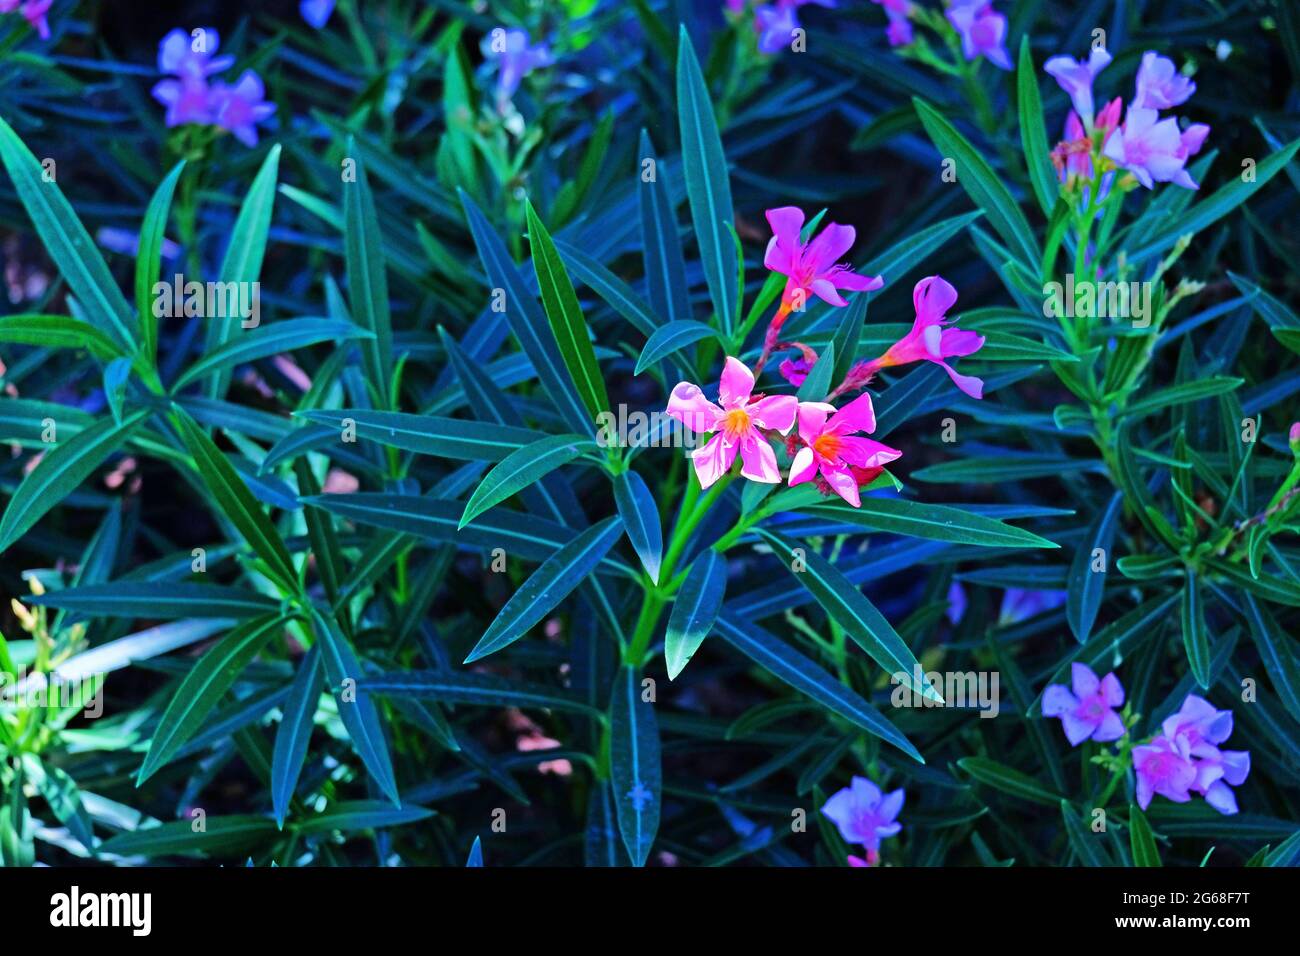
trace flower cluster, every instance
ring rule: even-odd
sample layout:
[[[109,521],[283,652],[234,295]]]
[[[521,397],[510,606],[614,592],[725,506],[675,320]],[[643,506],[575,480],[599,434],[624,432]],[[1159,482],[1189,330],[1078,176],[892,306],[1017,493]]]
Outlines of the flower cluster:
[[[1189,158],[1199,152],[1210,130],[1206,124],[1190,124],[1182,129],[1177,117],[1160,118],[1159,112],[1185,103],[1195,90],[1195,83],[1177,72],[1172,61],[1151,51],[1144,54],[1137,74],[1135,96],[1125,109],[1121,98],[1115,98],[1094,117],[1093,81],[1112,59],[1106,50],[1094,47],[1086,61],[1076,61],[1064,55],[1049,59],[1044,68],[1070,97],[1073,108],[1066,118],[1064,139],[1054,149],[1051,156],[1063,183],[1074,177],[1091,182],[1096,171],[1104,173],[1098,199],[1103,199],[1113,177],[1109,172],[1116,167],[1125,169],[1146,188],[1152,188],[1155,182],[1171,182],[1191,190],[1199,187],[1184,168]]]
[[[884,9],[888,23],[885,34],[891,47],[908,47],[917,42],[918,46],[912,53],[939,66],[925,46],[924,41],[917,41],[913,23],[925,24],[940,34],[949,45],[958,44],[963,58],[968,64],[982,57],[1001,69],[1009,70],[1013,67],[1005,46],[1008,19],[993,7],[991,0],[948,0],[942,16],[908,0],[871,0]],[[945,72],[954,72],[950,66]]]
[[[866,860],[849,855],[848,864],[856,867],[875,866],[879,861],[879,848],[881,839],[897,835],[903,827],[896,819],[904,803],[905,793],[901,788],[884,795],[876,784],[864,777],[854,776],[849,787],[843,788],[831,796],[821,808],[822,814],[835,823],[845,842],[862,845],[866,851]]]
[[[795,31],[801,28],[797,9],[810,3],[829,8],[836,8],[836,0],[775,0],[775,2],[759,4],[754,8],[754,28],[758,38],[758,48],[761,52],[770,54],[779,52],[790,45]],[[743,15],[746,0],[726,0],[727,9],[734,15]]]
[[[276,105],[265,102],[265,90],[261,78],[253,70],[245,70],[233,85],[210,78],[234,65],[234,57],[214,56],[219,46],[218,32],[211,28],[199,28],[188,34],[179,29],[171,30],[159,45],[158,70],[169,77],[154,85],[152,96],[166,107],[166,123],[168,127],[192,124],[215,126],[231,133],[246,146],[255,147],[258,141],[257,125],[275,113]]]
[[[0,13],[6,13],[17,12],[35,29],[42,40],[50,38],[50,30],[47,18],[47,14],[54,0],[0,0]]]
[[[1135,747],[1133,753],[1139,806],[1146,810],[1154,794],[1160,794],[1175,802],[1188,802],[1192,793],[1202,795],[1208,804],[1221,813],[1229,815],[1239,812],[1233,788],[1244,782],[1250,770],[1250,752],[1220,750],[1219,745],[1232,735],[1233,717],[1231,711],[1220,711],[1200,696],[1188,695],[1178,712],[1163,721],[1160,733],[1148,744]]]

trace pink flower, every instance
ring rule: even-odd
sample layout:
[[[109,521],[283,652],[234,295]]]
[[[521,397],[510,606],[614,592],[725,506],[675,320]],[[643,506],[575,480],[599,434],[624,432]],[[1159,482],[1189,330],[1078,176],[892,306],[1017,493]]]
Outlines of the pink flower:
[[[1289,444],[1294,453],[1300,454],[1300,420],[1290,426],[1288,437]]]
[[[1076,61],[1067,56],[1051,57],[1044,65],[1045,71],[1056,79],[1061,88],[1070,96],[1074,109],[1085,124],[1092,125],[1094,108],[1092,87],[1094,79],[1113,59],[1105,49],[1092,48],[1087,61]]]
[[[1063,685],[1049,685],[1045,690],[1042,701],[1042,714],[1046,717],[1059,717],[1071,746],[1077,746],[1087,738],[1101,743],[1117,740],[1126,733],[1123,721],[1114,709],[1123,705],[1125,694],[1122,686],[1113,671],[1100,680],[1086,664],[1076,662],[1071,665],[1073,693]]]
[[[880,840],[900,833],[902,826],[895,820],[904,803],[904,791],[899,789],[885,795],[876,784],[864,777],[853,776],[850,787],[841,789],[830,797],[820,811],[835,823],[842,837],[850,843],[863,845],[868,852],[868,863],[878,853]]]
[[[1006,17],[995,11],[988,0],[953,0],[946,13],[947,19],[960,36],[964,56],[968,62],[982,55],[999,68],[1006,70],[1012,69],[1011,61],[1003,45],[1007,27]]]
[[[835,262],[854,244],[856,233],[854,227],[831,223],[815,238],[805,245],[800,235],[806,217],[799,208],[790,206],[766,210],[766,216],[774,234],[767,247],[764,263],[768,269],[788,276],[782,299],[782,306],[785,311],[802,309],[810,292],[834,306],[848,305],[836,290],[868,291],[878,289],[884,284],[881,276],[867,277],[854,273],[850,266]]]
[[[218,82],[213,85],[210,100],[214,122],[235,135],[242,143],[250,148],[256,146],[258,139],[256,124],[265,120],[275,113],[276,105],[264,101],[265,91],[261,78],[251,70],[246,70],[233,86]]]
[[[829,488],[854,507],[860,507],[859,480],[853,469],[878,469],[902,456],[902,452],[870,439],[852,436],[859,432],[872,432],[875,428],[874,412],[869,394],[864,394],[840,409],[822,402],[803,402],[798,405],[798,435],[805,444],[795,455],[791,463],[789,485],[793,486],[815,479],[819,474]]]
[[[1122,128],[1109,138],[1103,150],[1105,156],[1129,171],[1147,188],[1153,188],[1154,182],[1171,182],[1189,189],[1199,188],[1184,168],[1187,159],[1201,148],[1210,127],[1196,123],[1184,132],[1179,130],[1177,119],[1170,117],[1161,120],[1155,110],[1130,105]]]
[[[983,381],[977,377],[959,375],[946,360],[951,357],[967,356],[977,351],[984,345],[984,337],[974,332],[946,327],[948,321],[946,313],[956,302],[957,293],[954,287],[940,276],[923,278],[914,288],[915,323],[911,331],[891,347],[877,362],[880,368],[924,360],[933,362],[943,367],[960,390],[975,398],[982,398]]]
[[[673,389],[666,412],[696,433],[716,433],[705,445],[692,453],[695,470],[702,488],[708,488],[730,469],[738,453],[742,460],[741,475],[755,481],[775,484],[781,481],[773,448],[759,429],[769,429],[784,435],[793,427],[798,403],[794,396],[773,396],[751,400],[755,377],[743,363],[729,355],[720,378],[719,400],[721,407],[707,400],[698,386],[682,381]]]
[[[220,43],[218,32],[212,28],[197,28],[192,35],[178,28],[169,32],[159,44],[158,67],[160,73],[176,75],[180,79],[202,80],[213,74],[221,72],[233,65],[234,56],[213,57]]]
[[[21,6],[19,12],[37,32],[41,40],[48,40],[51,34],[46,16],[54,0],[26,0]],[[19,6],[17,2],[11,2],[0,7],[0,12],[10,12]]]
[[[1191,79],[1178,73],[1172,60],[1159,55],[1153,51],[1147,51],[1143,56],[1136,78],[1136,95],[1133,106],[1158,110],[1173,108],[1187,101],[1195,91],[1196,85]]]
[[[1207,700],[1195,695],[1188,695],[1179,712],[1166,719],[1162,725],[1163,736],[1192,761],[1196,771],[1196,777],[1189,789],[1204,796],[1207,803],[1223,814],[1235,814],[1238,810],[1235,795],[1230,788],[1242,784],[1250,770],[1250,752],[1220,750],[1218,746],[1230,736],[1234,727],[1232,711],[1218,711]]]
[[[1197,772],[1189,759],[1168,740],[1161,736],[1152,741],[1150,745],[1139,745],[1133,749],[1134,766],[1136,771],[1138,804],[1144,810],[1148,807],[1154,794],[1160,794],[1175,802],[1184,803],[1190,800],[1189,789],[1195,780]]]
[[[886,14],[888,21],[886,36],[891,46],[895,47],[910,44],[913,40],[913,29],[909,18],[912,7],[910,0],[872,0],[872,2],[882,6]]]

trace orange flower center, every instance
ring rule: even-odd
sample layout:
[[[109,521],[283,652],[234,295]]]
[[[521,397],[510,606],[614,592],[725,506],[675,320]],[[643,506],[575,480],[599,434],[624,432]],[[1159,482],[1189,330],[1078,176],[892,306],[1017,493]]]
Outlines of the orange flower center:
[[[744,409],[735,409],[726,413],[723,420],[723,430],[730,436],[734,438],[741,436],[751,428],[751,418]]]
[[[831,459],[839,458],[843,443],[839,436],[828,433],[824,433],[815,439],[812,445],[815,452],[824,458]]]

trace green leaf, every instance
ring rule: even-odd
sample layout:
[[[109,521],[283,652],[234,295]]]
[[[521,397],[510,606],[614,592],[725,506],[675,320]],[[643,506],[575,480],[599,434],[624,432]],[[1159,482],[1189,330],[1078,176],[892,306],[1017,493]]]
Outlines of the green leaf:
[[[926,131],[944,159],[954,160],[957,179],[1021,263],[1036,274],[1040,264],[1041,254],[1027,221],[1009,191],[981,154],[946,119],[924,100],[914,97],[913,101]]]
[[[227,343],[207,353],[179,376],[172,387],[174,393],[189,384],[219,370],[228,370],[235,366],[323,342],[344,342],[351,339],[369,337],[369,333],[348,322],[318,318],[303,318],[277,322],[244,332],[235,341]]]
[[[653,495],[639,474],[629,470],[613,476],[613,487],[616,504],[630,542],[654,584],[658,585],[663,546],[660,516]]]
[[[676,75],[676,85],[684,180],[705,276],[715,313],[724,335],[730,335],[740,307],[737,287],[738,267],[735,245],[727,227],[734,217],[727,165],[712,105],[712,97],[700,69],[692,43],[683,23],[679,33]]]
[[[691,565],[675,599],[667,626],[664,650],[668,676],[672,680],[681,673],[712,629],[724,598],[727,574],[727,563],[725,557],[710,549],[701,553]]]
[[[953,506],[933,504],[898,498],[863,498],[858,508],[836,504],[817,504],[799,509],[805,513],[875,530],[926,539],[978,546],[1004,548],[1058,548],[1056,544],[1033,533],[998,520]]]
[[[356,437],[416,453],[469,461],[502,461],[518,450],[546,437],[543,433],[528,429],[486,422],[455,419],[446,417],[364,409],[315,410],[298,413],[299,417],[336,428],[342,441],[344,429],[349,421],[354,425]]]
[[[665,167],[655,156],[652,144],[646,131],[642,129],[640,135],[639,160],[643,165],[648,160],[653,163],[654,175],[647,179],[642,165],[642,174],[638,178],[638,197],[644,268],[650,307],[667,324],[691,319],[691,311],[682,246],[669,182],[664,177]]]
[[[85,349],[100,360],[123,355],[123,349],[105,333],[97,328],[79,320],[62,316],[29,314],[0,316],[0,342],[51,348]]]
[[[1251,593],[1246,593],[1241,596],[1244,612],[1252,637],[1271,682],[1281,701],[1293,720],[1300,724],[1300,669],[1297,665],[1293,648],[1293,638],[1286,633],[1267,609],[1259,604]]]
[[[360,689],[366,673],[334,619],[313,605],[311,609],[312,627],[320,646],[326,674],[341,719],[360,757],[373,781],[395,806],[401,805],[383,725],[374,703],[367,692]]]
[[[529,201],[525,205],[532,258],[546,315],[562,359],[575,386],[593,421],[609,408],[609,399],[574,288],[552,239]]]
[[[132,366],[131,358],[121,357],[112,360],[105,367],[103,377],[103,389],[113,420],[118,427],[122,426],[124,419],[124,403]]]
[[[556,240],[556,246],[570,272],[599,296],[644,336],[651,336],[662,322],[646,302],[624,282],[598,261],[584,252],[560,240]]]
[[[869,296],[864,292],[855,295],[847,308],[840,310],[840,319],[832,338],[830,356],[832,360],[829,381],[834,384],[842,382],[856,360],[858,354],[858,346],[865,324]],[[827,356],[820,355],[818,361],[819,366]],[[825,398],[825,392],[818,398]]]
[[[1123,493],[1116,491],[1104,511],[1099,512],[1077,548],[1070,567],[1066,609],[1067,621],[1077,641],[1082,644],[1087,641],[1102,601],[1107,571],[1094,571],[1092,567],[1095,551],[1100,548],[1105,567],[1109,567],[1116,525],[1123,503]]]
[[[679,320],[663,325],[650,336],[642,350],[637,362],[634,374],[638,375],[656,362],[694,343],[710,337],[718,340],[718,334],[711,326],[692,320]]]
[[[1090,867],[1104,867],[1112,865],[1101,843],[1102,835],[1091,831],[1085,826],[1076,809],[1066,799],[1060,799],[1060,808],[1069,842],[1085,866]]]
[[[1180,620],[1184,645],[1190,669],[1201,689],[1208,689],[1212,681],[1211,660],[1200,579],[1197,573],[1189,567],[1186,573],[1186,582],[1181,594],[1180,607]]]
[[[154,287],[160,280],[163,244],[174,191],[185,166],[185,160],[181,160],[161,183],[150,200],[141,227],[135,270],[135,290],[136,306],[142,332],[141,352],[151,366],[156,360],[159,318],[154,314]]]
[[[47,180],[45,169],[6,122],[0,118],[0,157],[14,185],[14,192],[25,208],[43,244],[88,318],[117,343],[123,353],[134,352],[137,336],[134,315],[89,235],[52,177]]]
[[[1021,799],[1049,806],[1056,806],[1060,799],[1059,795],[1044,787],[1034,778],[1020,771],[993,760],[981,757],[966,757],[957,761],[958,766],[976,780],[999,791]]]
[[[798,389],[796,395],[799,400],[820,402],[824,400],[831,389],[836,363],[837,345],[833,341],[828,343]]]
[[[44,764],[36,754],[23,753],[22,760],[26,778],[33,783],[56,817],[93,857],[96,853],[96,848],[92,821],[82,802],[81,793],[74,779],[62,769],[52,764]]]
[[[764,528],[755,531],[772,549],[777,558],[813,596],[830,617],[838,623],[849,637],[895,679],[928,698],[943,704],[943,698],[932,686],[916,658],[891,625],[859,589],[828,561],[811,548],[799,548],[800,555],[795,555],[795,547],[788,538]]]
[[[1062,474],[1083,471],[1100,471],[1104,468],[1100,460],[1071,458],[1061,455],[1034,453],[1004,455],[987,455],[938,463],[915,470],[910,476],[914,480],[941,483],[963,483],[967,482],[1000,483],[1058,476]]]
[[[1129,823],[1130,843],[1134,864],[1138,867],[1161,867],[1162,865],[1154,834],[1144,814],[1135,804],[1129,804]]]
[[[272,218],[281,147],[277,144],[270,149],[241,206],[233,228],[219,274],[221,283],[250,287],[259,280]],[[226,309],[208,319],[205,353],[212,353],[231,339],[236,328],[240,328],[242,319],[237,310]],[[229,370],[219,370],[208,380],[205,395],[219,399],[225,395],[230,379]],[[227,305],[240,297],[227,295],[223,298]]]
[[[150,746],[136,779],[136,787],[140,786],[170,760],[177,750],[195,734],[211,711],[262,649],[283,630],[283,619],[277,615],[253,620],[238,627],[209,649],[192,667],[176,691],[153,733]]]
[[[417,822],[434,816],[436,811],[418,806],[392,807],[379,800],[354,800],[335,803],[324,811],[295,822],[294,829],[300,833],[327,833],[337,831],[345,832],[363,830],[371,830]]]
[[[716,618],[715,631],[725,640],[769,673],[856,726],[898,748],[923,765],[925,759],[906,737],[874,707],[812,661],[759,626],[743,618],[733,615],[724,608]]]
[[[1016,80],[1020,135],[1030,179],[1035,195],[1043,212],[1050,218],[1060,189],[1049,155],[1049,141],[1046,132],[1040,94],[1027,34],[1021,37]]]
[[[481,481],[466,504],[458,526],[458,531],[479,515],[537,481],[544,476],[595,447],[594,443],[577,435],[546,436],[509,455],[493,468]]]
[[[525,680],[507,679],[489,674],[472,672],[430,671],[403,671],[376,675],[359,682],[368,692],[387,696],[422,698],[447,703],[459,703],[497,708],[511,707],[566,711],[598,718],[602,713],[572,693]]]
[[[1296,830],[1276,847],[1270,850],[1265,856],[1263,865],[1267,867],[1295,867],[1300,866],[1300,830]]]
[[[287,700],[281,709],[282,715],[276,734],[272,759],[270,787],[275,816],[278,826],[283,827],[304,763],[322,687],[322,663],[319,645],[313,645],[300,662]]]
[[[1140,400],[1131,403],[1123,413],[1125,417],[1132,421],[1167,408],[1235,391],[1243,383],[1243,379],[1225,376],[1209,376],[1204,378],[1196,379],[1157,391]]]
[[[888,283],[899,282],[905,274],[956,235],[964,231],[983,215],[982,211],[977,210],[945,219],[917,231],[870,260],[858,272],[867,275],[880,274]]]
[[[352,315],[357,324],[372,335],[362,343],[362,362],[375,402],[384,409],[392,405],[392,332],[387,278],[379,223],[364,164],[356,151],[354,138],[349,137],[345,153],[356,162],[355,182],[343,182],[345,255],[349,302]]]
[[[169,582],[165,584],[120,582],[71,588],[31,598],[30,602],[38,605],[73,611],[86,616],[165,620],[191,618],[251,618],[278,612],[281,606],[278,600],[244,589],[215,585]]]
[[[276,835],[276,825],[270,818],[256,815],[230,815],[205,818],[203,830],[195,831],[193,820],[185,819],[120,834],[100,845],[101,854],[154,857],[170,855],[184,855],[197,853],[232,854],[242,849],[263,846]]]
[[[0,522],[0,552],[7,550],[27,532],[37,521],[69,495],[119,448],[148,414],[143,411],[133,413],[120,427],[110,418],[103,419],[63,441],[42,457],[38,464],[26,475],[9,501]]]
[[[644,866],[658,829],[662,783],[659,737],[653,703],[643,700],[637,671],[625,664],[616,675],[610,697],[610,775],[619,830],[632,863],[639,867]]]
[[[622,521],[617,517],[611,517],[591,526],[557,551],[540,566],[506,603],[465,660],[467,665],[507,646],[522,637],[577,587],[592,571],[623,533]]]
[[[298,576],[285,543],[259,503],[224,454],[183,408],[177,406],[171,418],[195,463],[197,473],[212,495],[214,503],[236,528],[251,548],[266,564],[269,572],[289,594],[298,591]]]

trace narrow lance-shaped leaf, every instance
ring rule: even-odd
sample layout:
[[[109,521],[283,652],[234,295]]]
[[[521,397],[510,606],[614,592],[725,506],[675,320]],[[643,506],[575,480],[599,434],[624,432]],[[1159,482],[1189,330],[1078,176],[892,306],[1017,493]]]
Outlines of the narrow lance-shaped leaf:
[[[158,619],[223,618],[239,619],[256,617],[277,611],[280,607],[280,601],[252,591],[231,587],[183,582],[169,582],[164,589],[152,583],[135,583],[124,580],[108,584],[78,587],[48,593],[28,600],[38,605],[73,611],[85,616]]]
[[[0,552],[7,550],[43,516],[70,494],[114,452],[118,449],[148,414],[142,411],[131,414],[119,427],[111,418],[106,418],[61,442],[51,451],[26,475],[9,501],[0,522]]]
[[[616,475],[613,480],[613,489],[616,503],[630,542],[654,584],[658,584],[663,545],[661,524],[658,509],[653,495],[639,474],[629,470]]]
[[[283,826],[305,759],[321,691],[322,667],[320,644],[313,646],[300,662],[292,684],[289,697],[282,709],[281,720],[276,735],[271,766],[271,793],[277,824]]]
[[[1204,689],[1208,689],[1212,680],[1210,651],[1204,611],[1201,581],[1197,573],[1188,568],[1180,605],[1180,618],[1184,645],[1190,669],[1198,685]]]
[[[1143,812],[1134,804],[1129,804],[1129,815],[1130,846],[1135,867],[1158,867],[1162,865],[1153,832]]]
[[[644,700],[637,670],[625,665],[618,671],[610,697],[610,773],[617,818],[624,845],[634,865],[644,866],[659,826],[661,791],[660,743],[653,703]]]
[[[1060,808],[1069,843],[1086,867],[1104,867],[1112,865],[1110,860],[1101,842],[1102,835],[1085,826],[1079,815],[1079,811],[1066,800],[1060,799]]]
[[[795,554],[795,547],[786,537],[760,527],[756,532],[772,549],[775,556],[816,599],[829,616],[843,628],[846,634],[893,677],[918,693],[940,703],[944,700],[925,675],[919,662],[891,625],[869,600],[828,561],[811,549],[799,548],[799,555]]]
[[[193,666],[178,688],[154,731],[149,750],[137,775],[136,785],[140,786],[171,759],[178,749],[195,734],[211,711],[257,655],[282,629],[282,619],[276,616],[251,621],[235,629],[206,652]]]
[[[686,281],[684,260],[672,197],[671,185],[665,180],[663,164],[657,159],[647,132],[643,129],[640,134],[640,146],[638,158],[638,196],[645,275],[650,304],[656,314],[668,323],[691,319],[689,288]]]
[[[353,137],[348,137],[347,158],[355,160],[355,181],[344,180],[345,265],[347,273],[349,302],[354,321],[372,335],[362,345],[363,365],[376,402],[383,408],[390,408],[392,373],[392,335],[386,271],[378,219],[364,166],[356,151]]]
[[[609,400],[588,332],[574,288],[554,243],[530,202],[526,202],[526,215],[533,262],[546,315],[563,361],[574,384],[593,421],[609,408]]]
[[[869,528],[918,538],[997,548],[1057,548],[1056,544],[1033,533],[990,517],[952,506],[933,504],[897,498],[863,498],[858,508],[833,504],[816,504],[800,510],[807,513]]]
[[[665,324],[651,334],[644,346],[636,364],[635,374],[639,374],[659,360],[673,354],[687,346],[706,338],[718,338],[718,333],[713,328],[703,323],[692,320],[680,320]]]
[[[336,427],[341,443],[348,428],[354,431],[354,437],[421,454],[472,461],[500,461],[522,448],[545,437],[543,433],[524,428],[438,416],[358,409],[316,410],[298,413],[300,417],[316,423]]]
[[[594,443],[577,435],[547,436],[523,447],[509,455],[484,476],[467,503],[459,523],[462,528],[480,514],[532,484],[551,472],[576,458],[585,451],[596,448]]]
[[[154,287],[160,280],[163,245],[174,192],[185,166],[185,160],[181,160],[161,183],[151,198],[142,223],[137,254],[135,277],[135,290],[136,306],[142,331],[142,352],[147,362],[152,364],[156,357],[159,328],[159,320],[154,311]]]
[[[587,529],[557,551],[541,565],[507,602],[466,659],[467,665],[507,646],[520,638],[575,589],[592,571],[623,533],[622,520],[616,517],[611,517]]]
[[[232,339],[250,317],[246,319],[235,306],[246,300],[258,309],[260,322],[260,294],[257,290],[272,217],[281,148],[278,144],[271,148],[241,205],[219,273],[220,281],[226,292],[220,301],[227,307],[218,309],[209,317],[205,351],[211,353]],[[230,373],[228,369],[216,371],[207,383],[206,394],[214,398],[223,397],[229,385]]]
[[[368,333],[349,323],[319,318],[302,318],[278,322],[244,332],[233,341],[228,342],[203,356],[177,378],[171,389],[175,391],[217,370],[228,370],[238,365],[323,342],[343,342],[353,338],[368,337]]]
[[[0,317],[0,342],[51,348],[85,349],[97,358],[104,359],[124,354],[122,348],[102,330],[77,319],[53,315],[21,314]]]
[[[957,761],[959,767],[976,780],[997,790],[1018,798],[1048,806],[1056,806],[1060,799],[1059,795],[1044,787],[1033,777],[1023,772],[993,760],[981,757],[966,757]]]
[[[1123,502],[1122,492],[1115,492],[1104,511],[1098,514],[1079,545],[1071,564],[1067,597],[1067,620],[1072,632],[1079,644],[1087,641],[1101,604],[1117,521]]]
[[[689,662],[713,627],[724,597],[726,582],[726,558],[710,549],[704,551],[692,564],[676,596],[667,626],[664,650],[669,680],[676,678]]]
[[[1039,89],[1028,38],[1026,34],[1021,40],[1016,80],[1020,133],[1031,184],[1041,209],[1050,217],[1059,191],[1058,183],[1051,163]]]
[[[738,263],[734,242],[728,228],[734,217],[727,165],[712,105],[712,98],[698,62],[686,26],[682,24],[679,35],[676,82],[684,177],[706,281],[721,330],[729,335],[739,310]]]

